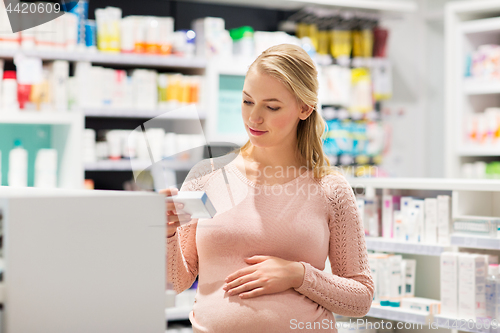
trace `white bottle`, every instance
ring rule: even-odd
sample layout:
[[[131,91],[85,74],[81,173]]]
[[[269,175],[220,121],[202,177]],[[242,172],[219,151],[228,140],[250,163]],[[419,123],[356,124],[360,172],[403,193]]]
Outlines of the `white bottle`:
[[[22,144],[20,140],[15,140],[14,145],[15,148],[10,151],[9,156],[8,182],[8,186],[23,187],[27,187],[28,160],[28,154],[26,150],[22,148]]]
[[[7,111],[16,111],[19,109],[17,85],[17,77],[15,71],[4,71],[3,76],[1,96],[2,106],[1,104],[0,110]]]
[[[35,162],[35,168],[34,187],[53,188],[57,187],[57,149],[40,149],[37,154]]]
[[[497,294],[498,286],[500,282],[498,274],[499,274],[499,268],[498,264],[489,264],[488,269],[488,276],[487,276],[485,289],[486,295],[486,317],[490,320],[496,319],[498,312],[498,298]]]

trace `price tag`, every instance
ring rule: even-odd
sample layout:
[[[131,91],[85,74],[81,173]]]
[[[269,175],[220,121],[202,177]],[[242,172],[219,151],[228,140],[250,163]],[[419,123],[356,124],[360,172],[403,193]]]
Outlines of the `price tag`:
[[[19,84],[25,84],[29,85],[36,84],[42,82],[43,78],[42,60],[40,58],[32,57],[27,57],[22,54],[19,54],[14,57],[14,62],[16,66],[16,70],[17,80]]]

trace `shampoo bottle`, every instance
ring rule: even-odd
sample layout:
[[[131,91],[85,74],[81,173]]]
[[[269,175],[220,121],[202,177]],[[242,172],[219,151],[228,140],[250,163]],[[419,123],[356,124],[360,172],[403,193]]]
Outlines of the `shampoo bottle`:
[[[14,144],[14,148],[10,151],[9,156],[8,182],[8,186],[22,187],[26,187],[27,185],[28,157],[28,153],[22,146],[21,140],[15,140]]]

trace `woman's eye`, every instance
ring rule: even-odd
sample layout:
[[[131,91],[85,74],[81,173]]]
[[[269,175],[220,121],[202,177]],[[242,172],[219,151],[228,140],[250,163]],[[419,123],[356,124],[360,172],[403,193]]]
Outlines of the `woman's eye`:
[[[273,111],[276,111],[280,109],[280,107],[273,108],[273,107],[268,106],[269,109]]]
[[[243,103],[249,105],[253,103],[251,101],[243,100]]]

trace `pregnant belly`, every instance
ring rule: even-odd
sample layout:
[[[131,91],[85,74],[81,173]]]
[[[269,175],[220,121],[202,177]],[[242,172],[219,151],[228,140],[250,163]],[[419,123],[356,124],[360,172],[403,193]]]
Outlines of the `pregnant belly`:
[[[303,295],[292,289],[276,294],[258,296],[253,298],[241,299],[237,296],[228,296],[221,288],[212,293],[204,295],[198,291],[192,313],[189,315],[192,323],[194,332],[223,333],[279,332],[279,333],[300,331],[301,323],[305,329],[308,322],[316,325],[311,329],[303,330],[309,332],[336,332],[335,325],[335,320],[332,313]]]

